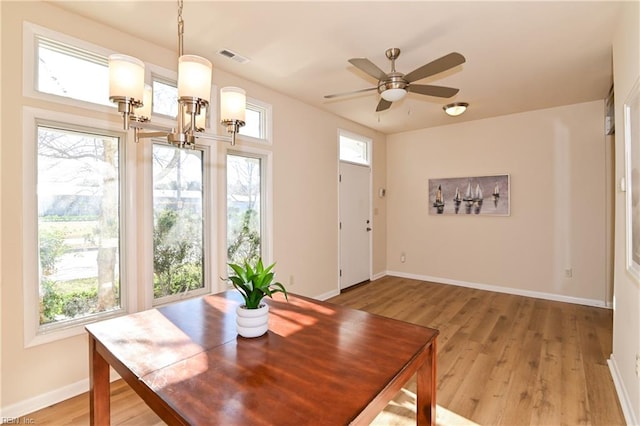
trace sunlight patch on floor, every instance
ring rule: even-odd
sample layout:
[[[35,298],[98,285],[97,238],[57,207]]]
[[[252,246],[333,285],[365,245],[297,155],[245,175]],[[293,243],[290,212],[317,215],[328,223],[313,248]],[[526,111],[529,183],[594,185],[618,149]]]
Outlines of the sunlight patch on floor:
[[[370,425],[379,426],[412,426],[416,424],[416,397],[415,393],[403,388],[396,396],[374,420]],[[436,426],[479,426],[478,424],[443,407],[438,405],[436,409]]]
[[[452,411],[450,411],[443,407],[438,405],[436,411],[436,424],[443,426],[479,426],[478,424],[464,417],[459,415]]]

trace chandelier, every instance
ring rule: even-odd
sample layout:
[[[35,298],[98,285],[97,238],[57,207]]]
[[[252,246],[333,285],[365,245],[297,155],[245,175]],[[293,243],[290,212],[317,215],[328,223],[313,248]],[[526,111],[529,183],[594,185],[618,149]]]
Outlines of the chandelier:
[[[134,129],[135,141],[144,138],[166,137],[169,143],[180,148],[188,147],[195,148],[196,137],[228,142],[235,146],[235,139],[240,127],[245,125],[246,95],[243,89],[235,87],[225,87],[220,90],[220,110],[221,124],[226,126],[230,136],[223,136],[204,134],[206,111],[210,99],[212,66],[210,61],[200,56],[183,54],[183,45],[184,23],[182,16],[183,0],[178,0],[178,110],[176,127],[171,129],[151,123],[152,88],[145,84],[145,64],[138,59],[127,55],[117,54],[109,56],[109,99],[118,105],[118,111],[122,114],[124,130]],[[144,132],[141,130],[153,130]]]

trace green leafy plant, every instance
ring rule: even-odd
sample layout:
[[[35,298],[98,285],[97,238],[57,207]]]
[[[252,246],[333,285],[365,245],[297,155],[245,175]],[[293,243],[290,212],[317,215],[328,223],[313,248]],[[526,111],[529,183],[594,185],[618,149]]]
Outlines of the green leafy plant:
[[[247,209],[242,215],[241,223],[234,225],[230,225],[232,228],[231,235],[228,239],[227,258],[233,263],[239,264],[248,261],[252,262],[258,260],[260,256],[260,248],[261,240],[257,215],[256,211],[252,209]]]
[[[155,221],[153,233],[154,250],[153,254],[154,276],[154,297],[159,298],[203,287],[202,266],[202,249],[201,241],[198,231],[198,226],[202,226],[198,217],[186,211],[174,211],[166,208],[160,212]]]
[[[50,275],[54,273],[56,269],[56,264],[62,255],[64,255],[67,250],[67,246],[65,244],[65,231],[58,229],[45,229],[40,232],[40,246],[39,250],[40,254],[40,262],[42,269],[43,275]]]
[[[259,308],[261,300],[266,296],[273,298],[273,294],[280,292],[284,294],[286,300],[288,301],[288,294],[283,284],[279,282],[273,282],[274,276],[272,270],[275,265],[275,262],[264,269],[262,258],[259,258],[254,268],[247,262],[242,265],[234,264],[230,263],[228,264],[235,274],[228,277],[233,285],[241,294],[244,300],[247,309],[255,309]]]

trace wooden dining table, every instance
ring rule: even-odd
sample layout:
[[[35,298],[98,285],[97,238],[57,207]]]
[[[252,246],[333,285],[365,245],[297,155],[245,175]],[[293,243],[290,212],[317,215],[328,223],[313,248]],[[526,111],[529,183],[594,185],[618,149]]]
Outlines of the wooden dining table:
[[[436,383],[436,330],[289,293],[288,303],[280,294],[264,301],[270,305],[269,330],[264,336],[249,339],[237,336],[235,309],[242,301],[237,291],[228,291],[180,302],[88,325],[90,373],[90,419],[92,425],[110,425],[110,365],[162,420],[171,425],[324,425],[369,424],[415,373],[417,384],[417,425],[435,425]]]

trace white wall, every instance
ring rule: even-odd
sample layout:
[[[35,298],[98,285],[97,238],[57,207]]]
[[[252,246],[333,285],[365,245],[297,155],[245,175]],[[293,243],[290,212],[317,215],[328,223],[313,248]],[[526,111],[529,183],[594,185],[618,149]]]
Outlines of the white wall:
[[[614,291],[615,300],[614,313],[613,352],[610,365],[628,424],[640,425],[640,380],[636,372],[636,357],[640,355],[640,284],[626,272],[626,246],[625,193],[618,190],[615,194],[615,238]],[[625,175],[624,153],[625,142],[623,112],[624,102],[640,75],[640,7],[638,2],[625,2],[621,17],[614,40],[613,55],[616,120],[615,155],[615,169],[616,183]]]
[[[560,299],[603,306],[606,302],[605,273],[605,169],[604,102],[598,101],[486,119],[392,135],[387,140],[388,225],[387,266],[390,273],[533,295],[537,294],[550,295]],[[510,174],[511,215],[507,217],[428,215],[428,178],[439,178],[492,175]],[[573,278],[565,278],[565,268],[572,268]],[[406,253],[406,263],[400,261],[401,253]]]
[[[22,96],[22,24],[25,20],[113,50],[136,56],[146,62],[175,70],[177,61],[175,53],[64,11],[45,2],[0,2],[2,45],[2,116],[0,154],[1,236],[0,280],[3,284],[1,290],[1,358],[0,407],[3,416],[21,415],[74,394],[88,389],[88,349],[84,335],[26,349],[23,345],[23,287],[35,284],[22,282],[22,234],[23,218],[33,212],[22,212],[22,106],[26,105],[70,112],[102,119],[119,121],[119,116],[80,110]],[[336,293],[338,289],[338,199],[337,180],[338,170],[337,129],[342,128],[374,139],[374,187],[384,186],[385,136],[219,70],[214,62],[214,84],[218,86],[234,85],[246,88],[248,96],[273,104],[273,146],[264,148],[273,152],[273,259],[278,262],[278,278],[285,282],[291,274],[296,278],[292,292],[313,297]],[[384,252],[386,245],[384,225],[380,225],[374,238],[373,257],[373,274],[379,274],[385,270]],[[378,215],[374,216],[374,225],[386,223],[384,199],[375,199],[373,207],[378,209]],[[223,210],[218,210],[218,217],[224,217]]]

